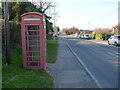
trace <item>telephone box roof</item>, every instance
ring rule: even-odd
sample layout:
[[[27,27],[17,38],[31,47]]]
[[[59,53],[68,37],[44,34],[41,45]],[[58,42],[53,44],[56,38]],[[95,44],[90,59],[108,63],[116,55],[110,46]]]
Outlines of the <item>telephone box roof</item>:
[[[22,14],[21,17],[28,15],[33,15],[31,14],[42,16],[43,14],[36,12],[27,12],[29,13]]]

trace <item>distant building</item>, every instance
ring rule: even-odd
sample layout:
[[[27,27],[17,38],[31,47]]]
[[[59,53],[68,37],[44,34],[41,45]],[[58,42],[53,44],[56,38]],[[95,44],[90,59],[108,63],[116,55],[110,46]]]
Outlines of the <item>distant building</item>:
[[[94,30],[92,34],[94,34],[98,33],[98,32]]]
[[[80,30],[80,34],[92,34],[94,32],[91,30]]]
[[[119,24],[113,27],[112,30],[111,34],[120,34],[120,22]]]

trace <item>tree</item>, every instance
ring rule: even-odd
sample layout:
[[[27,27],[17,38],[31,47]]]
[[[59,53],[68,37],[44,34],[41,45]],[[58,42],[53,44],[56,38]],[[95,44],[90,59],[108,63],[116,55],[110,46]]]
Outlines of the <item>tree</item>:
[[[49,34],[49,32],[53,32],[53,26],[52,22],[48,22],[50,21],[46,18],[45,21],[46,19],[46,34]]]
[[[0,20],[2,17],[2,7],[0,5]]]
[[[39,7],[45,15],[46,11],[52,7],[55,7],[51,1],[44,0],[40,0],[38,7]]]
[[[9,20],[11,21],[20,22],[21,20],[21,15],[28,12],[40,12],[42,11],[38,8],[36,8],[38,7],[30,2],[10,2],[8,3],[9,5]],[[3,13],[1,14],[4,14],[4,6],[2,3],[2,9]]]
[[[51,20],[49,19],[52,19],[52,15],[55,15],[53,14],[52,13],[52,12],[49,12],[49,15],[51,13],[51,15],[49,16],[47,15],[47,11],[56,6],[53,4],[53,2],[45,0],[40,0],[39,4],[37,5],[43,14],[45,14],[46,18],[46,33],[48,34],[50,32],[54,32],[53,27],[53,23],[49,21]]]
[[[47,0],[40,0],[40,2],[38,6],[44,15],[45,14],[46,17],[46,32],[48,34],[49,32],[54,32],[54,30],[53,30],[53,23],[52,22],[50,22],[50,19],[52,19],[52,16],[53,14],[51,14],[51,16],[49,16],[47,15],[47,11],[56,6],[53,4],[53,2],[50,1],[47,1]],[[51,13],[53,13],[51,12]]]
[[[10,3],[9,8],[10,20],[16,21],[17,22],[21,22],[21,15],[28,12],[37,12],[41,11],[37,8],[38,7],[34,5],[30,2],[10,2],[9,5]],[[24,8],[23,9],[23,7],[24,7]]]
[[[112,30],[113,29],[103,28],[97,28],[93,31],[100,34],[105,34],[103,33],[110,34],[111,34]]]
[[[73,34],[77,34],[75,33],[79,32],[79,29],[74,27],[70,28],[66,28],[62,30],[62,33],[64,33],[68,35]]]
[[[48,32],[53,31],[52,24],[52,22],[50,22],[51,17],[45,14],[45,12],[51,5],[51,3],[48,4],[47,2],[42,4],[46,5],[46,9],[45,7],[43,8],[39,7],[36,5],[30,2],[9,2],[9,20],[12,21],[19,23],[21,23],[21,15],[28,12],[37,12],[41,13],[45,15],[46,19],[45,22],[46,20],[46,32],[48,35]],[[4,6],[2,3],[2,10],[3,14],[2,12],[3,19],[4,18],[4,14],[3,16],[4,12]]]

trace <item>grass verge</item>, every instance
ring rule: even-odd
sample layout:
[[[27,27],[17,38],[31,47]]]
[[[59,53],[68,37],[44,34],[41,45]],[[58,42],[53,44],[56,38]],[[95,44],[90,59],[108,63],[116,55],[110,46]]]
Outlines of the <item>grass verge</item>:
[[[72,35],[67,35],[70,36],[75,36],[75,34],[70,34]]]
[[[2,88],[52,88],[53,86],[53,79],[48,73],[43,70],[36,70],[24,69],[22,65],[22,50],[20,49],[16,49],[16,51],[12,53],[11,58],[11,65],[9,66],[5,66],[5,64],[3,61],[2,76],[3,81],[2,84]],[[4,62],[4,57],[3,60]]]
[[[53,38],[55,37],[54,36],[50,36],[49,38],[48,36],[48,40],[55,40],[53,39],[58,40],[58,37]]]
[[[58,46],[58,41],[56,40],[47,40],[47,62],[50,63],[55,63],[57,59],[57,52],[58,48],[57,50]]]

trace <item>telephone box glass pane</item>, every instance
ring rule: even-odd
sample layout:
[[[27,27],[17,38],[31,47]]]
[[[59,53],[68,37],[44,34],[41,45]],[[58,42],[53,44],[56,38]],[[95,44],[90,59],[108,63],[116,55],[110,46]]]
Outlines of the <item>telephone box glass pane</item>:
[[[27,31],[24,33],[28,36],[33,35],[39,35],[41,33],[38,31]]]
[[[39,30],[39,25],[25,25],[25,30]]]
[[[40,64],[36,62],[40,61],[40,34],[39,25],[25,25],[25,32],[26,46],[26,52],[28,64],[28,66],[37,66]]]
[[[36,36],[29,36],[27,37],[26,35],[26,39],[27,41],[30,40],[40,40],[40,38]]]
[[[40,44],[40,42],[26,42],[26,46],[39,46]]]
[[[32,51],[36,52],[40,51],[40,47],[26,47],[26,51]]]

